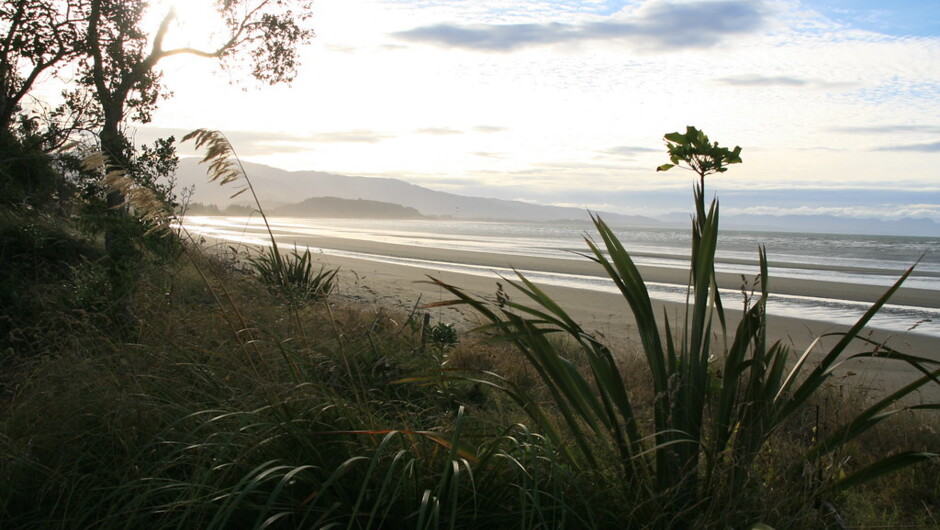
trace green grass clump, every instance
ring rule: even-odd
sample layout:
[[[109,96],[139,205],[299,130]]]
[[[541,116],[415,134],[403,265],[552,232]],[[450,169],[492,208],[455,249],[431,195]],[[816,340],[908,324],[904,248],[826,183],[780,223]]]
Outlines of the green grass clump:
[[[285,299],[288,303],[301,304],[326,297],[335,288],[338,269],[329,269],[323,264],[315,272],[310,250],[306,248],[302,254],[296,248],[289,254],[282,256],[276,246],[267,248],[259,254],[248,258],[252,269],[258,276],[260,281]]]

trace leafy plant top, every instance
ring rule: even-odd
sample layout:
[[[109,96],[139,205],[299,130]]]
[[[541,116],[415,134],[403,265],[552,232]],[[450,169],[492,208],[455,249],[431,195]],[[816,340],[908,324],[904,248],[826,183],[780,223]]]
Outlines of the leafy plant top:
[[[742,162],[740,155],[742,148],[738,145],[732,150],[719,146],[717,142],[711,142],[705,133],[692,126],[687,126],[685,134],[677,132],[669,133],[664,136],[671,163],[661,165],[657,167],[657,171],[666,171],[683,163],[703,180],[706,175],[726,172],[728,165]]]

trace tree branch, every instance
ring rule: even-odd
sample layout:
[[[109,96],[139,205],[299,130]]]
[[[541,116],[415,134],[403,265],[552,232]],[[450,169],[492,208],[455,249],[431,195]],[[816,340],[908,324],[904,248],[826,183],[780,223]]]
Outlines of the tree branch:
[[[229,46],[223,46],[214,51],[207,51],[188,47],[162,51],[160,55],[160,58],[183,54],[195,55],[196,56],[208,58],[218,58],[222,56],[222,54],[230,48]]]
[[[99,97],[102,101],[102,108],[105,108],[111,101],[110,93],[104,79],[103,58],[100,45],[99,24],[101,15],[100,8],[100,0],[93,0],[90,4],[90,9],[88,22],[87,41],[87,45],[92,57],[92,80],[98,93]]]

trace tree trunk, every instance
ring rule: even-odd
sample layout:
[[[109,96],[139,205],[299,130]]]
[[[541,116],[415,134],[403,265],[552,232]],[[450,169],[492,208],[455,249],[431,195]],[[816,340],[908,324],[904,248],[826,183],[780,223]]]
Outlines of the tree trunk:
[[[137,321],[133,313],[133,298],[139,273],[137,267],[140,257],[131,233],[132,226],[125,203],[124,194],[119,190],[107,190],[104,218],[104,232],[105,248],[108,258],[108,270],[113,302],[111,318],[120,330],[128,334],[136,328]],[[119,128],[123,114],[123,105],[114,104],[109,108],[104,109],[105,118],[99,137],[101,149],[108,156],[107,171],[121,170],[126,171],[129,165],[129,150],[126,139]]]

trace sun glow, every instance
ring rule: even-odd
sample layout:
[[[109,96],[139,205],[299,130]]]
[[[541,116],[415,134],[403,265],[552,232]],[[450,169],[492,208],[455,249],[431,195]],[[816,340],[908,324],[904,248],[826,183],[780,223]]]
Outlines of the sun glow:
[[[164,40],[163,46],[165,50],[180,48],[193,48],[208,51],[218,46],[223,27],[223,21],[221,16],[215,8],[213,2],[209,0],[160,0],[152,4],[150,8],[148,28],[152,26],[154,33],[164,19],[172,13],[174,16]]]

